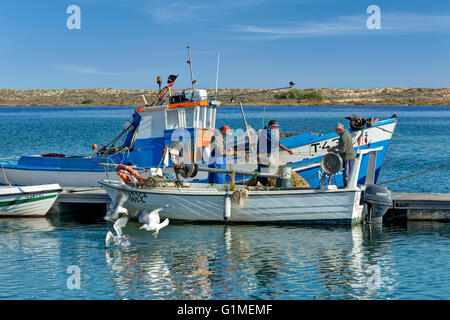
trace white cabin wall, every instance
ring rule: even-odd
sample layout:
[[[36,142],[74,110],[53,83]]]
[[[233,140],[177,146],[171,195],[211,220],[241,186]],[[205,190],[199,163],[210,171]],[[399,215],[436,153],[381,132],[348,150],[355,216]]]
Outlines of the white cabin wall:
[[[165,123],[165,109],[160,111],[156,111],[145,113],[141,113],[142,118],[138,129],[136,139],[145,139],[159,137],[164,137]]]

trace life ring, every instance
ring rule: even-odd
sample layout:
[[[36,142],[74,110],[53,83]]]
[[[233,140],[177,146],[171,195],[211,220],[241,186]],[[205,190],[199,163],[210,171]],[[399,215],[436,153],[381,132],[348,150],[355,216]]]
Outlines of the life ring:
[[[126,184],[131,183],[131,177],[125,173],[121,171],[118,171],[118,174],[120,177]]]
[[[135,178],[137,182],[143,183],[145,179],[141,177],[138,173],[138,172],[127,166],[121,164],[116,167],[116,170],[118,174],[122,179],[125,183],[129,183],[132,181],[131,177],[133,177]]]

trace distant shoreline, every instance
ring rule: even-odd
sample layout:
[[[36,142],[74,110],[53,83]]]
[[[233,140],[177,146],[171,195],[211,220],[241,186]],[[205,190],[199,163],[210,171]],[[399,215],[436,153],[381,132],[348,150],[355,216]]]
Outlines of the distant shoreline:
[[[218,100],[225,106],[238,106],[240,98],[243,105],[248,106],[450,106],[450,88],[410,88],[388,87],[386,88],[362,89],[330,89],[326,88],[316,89],[288,89],[273,91],[267,91],[267,89],[218,89]],[[52,90],[48,89],[32,90],[22,90],[4,89],[0,90],[0,106],[115,106],[123,106],[136,107],[145,105],[142,96],[144,93],[149,104],[157,97],[157,90],[140,90],[102,88],[98,89],[74,89]],[[209,98],[214,98],[216,92],[212,89],[207,89]],[[174,89],[178,91],[184,89]]]
[[[313,105],[309,104],[305,105],[261,105],[247,104],[243,104],[244,107],[272,108],[273,107],[314,107],[318,108],[325,107],[387,107],[412,107],[410,108],[419,107],[449,107],[450,109],[450,104],[446,105],[380,105],[325,105],[321,104]],[[3,108],[15,108],[13,107],[21,108],[25,107],[34,108],[56,107],[67,108],[85,107],[89,108],[102,107],[125,108],[138,108],[144,105],[135,106],[125,105],[0,105],[0,110]],[[221,104],[220,107],[239,107],[239,105],[225,104]]]

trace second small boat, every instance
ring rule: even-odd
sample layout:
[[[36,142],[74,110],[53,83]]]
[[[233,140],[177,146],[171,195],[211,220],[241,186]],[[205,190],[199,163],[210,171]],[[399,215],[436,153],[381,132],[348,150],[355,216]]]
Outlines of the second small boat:
[[[39,185],[33,186],[13,187],[5,186],[0,188],[0,217],[5,216],[11,217],[13,216],[17,217],[32,216],[45,216],[55,202],[58,196],[62,191],[61,187],[57,184],[50,184],[48,185]]]

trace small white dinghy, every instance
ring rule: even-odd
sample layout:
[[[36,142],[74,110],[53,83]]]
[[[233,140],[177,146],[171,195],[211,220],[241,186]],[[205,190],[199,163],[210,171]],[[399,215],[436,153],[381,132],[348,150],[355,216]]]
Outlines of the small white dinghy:
[[[116,196],[125,195],[127,199],[124,205],[131,212],[141,210],[150,211],[168,204],[169,208],[160,214],[165,218],[173,220],[196,221],[213,221],[218,222],[226,220],[232,222],[279,222],[321,224],[344,224],[353,225],[361,222],[363,217],[363,204],[360,198],[365,186],[357,186],[357,180],[363,153],[376,153],[377,149],[360,150],[348,186],[344,188],[338,188],[332,185],[325,186],[321,188],[280,188],[268,190],[249,190],[243,186],[236,185],[236,190],[232,192],[228,191],[226,185],[213,185],[197,183],[188,184],[183,187],[168,186],[160,187],[135,187],[122,182],[106,181],[99,182],[113,200]]]
[[[0,186],[0,217],[9,216],[7,217],[15,216],[19,217],[28,216],[45,216],[58,197],[58,195],[63,191],[59,184],[48,184],[46,185],[24,186]]]

